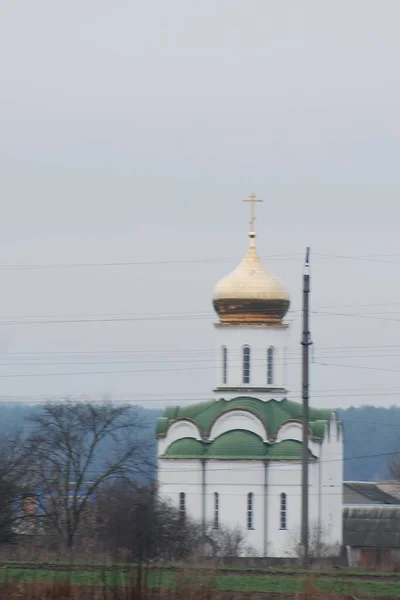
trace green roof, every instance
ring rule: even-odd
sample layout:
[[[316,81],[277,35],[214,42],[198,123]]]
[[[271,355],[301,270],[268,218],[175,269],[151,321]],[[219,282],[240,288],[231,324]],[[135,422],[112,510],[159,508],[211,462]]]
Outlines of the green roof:
[[[162,458],[186,459],[251,460],[301,460],[302,452],[301,442],[294,440],[287,440],[271,445],[264,443],[262,439],[254,433],[242,430],[233,430],[223,434],[210,443],[200,441],[193,438],[183,438],[172,443],[164,454]],[[316,458],[311,452],[309,454],[310,458]]]
[[[275,400],[263,401],[256,398],[244,396],[235,398],[227,401],[223,399],[203,402],[180,407],[169,407],[165,410],[164,415],[157,423],[157,435],[161,437],[166,435],[170,424],[178,419],[187,419],[193,421],[199,429],[202,436],[207,437],[215,420],[224,413],[233,410],[240,410],[249,411],[259,418],[266,428],[269,436],[273,438],[282,424],[289,421],[301,419],[302,405],[285,399],[280,401]],[[325,425],[330,418],[332,411],[327,409],[318,409],[310,408],[309,413],[311,434],[317,438],[323,438]]]
[[[301,442],[294,440],[282,440],[284,441],[275,444],[271,446],[268,452],[268,460],[297,460],[302,458],[302,446]],[[309,450],[309,455],[310,459],[315,456]]]
[[[207,453],[207,458],[228,458],[241,459],[239,458],[250,459],[265,458],[268,447],[259,436],[251,432],[240,430],[233,430],[223,434],[213,441],[209,446]]]
[[[204,454],[205,450],[205,446],[202,442],[197,440],[193,438],[183,438],[172,443],[168,448],[164,456],[171,458],[201,458]]]

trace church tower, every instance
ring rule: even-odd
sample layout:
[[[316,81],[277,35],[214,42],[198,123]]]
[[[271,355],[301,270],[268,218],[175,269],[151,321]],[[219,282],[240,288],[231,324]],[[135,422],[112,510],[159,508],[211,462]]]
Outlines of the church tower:
[[[216,336],[217,374],[214,392],[215,397],[234,398],[240,395],[251,395],[268,402],[272,397],[277,400],[286,397],[285,376],[285,365],[288,325],[284,320],[290,304],[289,294],[284,284],[276,277],[265,269],[258,256],[255,239],[255,203],[263,202],[252,193],[245,202],[250,204],[251,210],[249,233],[249,244],[246,254],[235,270],[219,282],[214,290],[213,305],[220,320],[215,324]]]

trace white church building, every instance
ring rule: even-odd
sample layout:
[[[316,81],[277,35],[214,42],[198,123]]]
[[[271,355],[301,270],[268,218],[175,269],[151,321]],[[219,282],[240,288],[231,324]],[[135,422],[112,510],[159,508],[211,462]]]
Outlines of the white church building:
[[[284,320],[290,304],[289,295],[285,285],[263,266],[257,254],[254,229],[254,210],[255,195],[250,195],[252,214],[247,253],[235,270],[219,282],[214,290],[213,303],[218,319],[215,327],[217,385],[208,401],[167,408],[157,424],[158,458],[158,484],[161,497],[173,503],[183,515],[202,523],[205,528],[240,528],[246,535],[246,540],[257,556],[285,557],[296,554],[300,538],[301,500],[301,476],[302,404],[287,399],[286,378],[286,351],[290,327]],[[309,512],[311,549],[316,541],[332,554],[339,554],[342,539],[343,429],[334,411],[310,408],[309,465]]]

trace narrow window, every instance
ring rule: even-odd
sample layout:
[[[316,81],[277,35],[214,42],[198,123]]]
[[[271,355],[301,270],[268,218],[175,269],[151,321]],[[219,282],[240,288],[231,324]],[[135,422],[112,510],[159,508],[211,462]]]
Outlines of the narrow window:
[[[273,384],[274,375],[273,370],[274,372],[274,349],[273,347],[269,347],[267,353],[267,384],[269,385]]]
[[[179,518],[181,522],[184,522],[186,517],[186,500],[185,493],[181,492],[179,495]]]
[[[222,366],[223,384],[227,384],[227,378],[228,370],[227,372],[228,367],[227,363],[228,359],[228,351],[226,346],[222,346]]]
[[[219,495],[218,493],[214,493],[214,516],[213,527],[214,529],[218,529],[219,527]]]
[[[253,493],[249,493],[247,496],[247,529],[251,530],[252,528],[253,530]]]
[[[280,529],[282,530],[286,530],[287,528],[287,497],[285,493],[280,494]]]
[[[244,346],[243,349],[243,384],[250,384],[250,360],[251,350],[249,346]]]

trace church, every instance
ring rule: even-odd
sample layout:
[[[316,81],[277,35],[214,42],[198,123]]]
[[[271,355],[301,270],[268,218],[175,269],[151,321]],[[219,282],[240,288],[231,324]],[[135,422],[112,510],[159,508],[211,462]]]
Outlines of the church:
[[[176,506],[183,518],[188,517],[201,523],[206,531],[220,528],[241,529],[254,556],[275,557],[296,556],[299,548],[301,511],[302,404],[288,399],[286,384],[286,353],[290,330],[285,318],[290,305],[289,293],[284,283],[265,268],[257,254],[254,209],[257,198],[252,194],[247,201],[251,208],[248,248],[239,265],[216,285],[213,296],[213,304],[217,317],[214,327],[217,383],[208,400],[199,403],[168,407],[157,423],[158,469],[159,496]],[[331,555],[339,554],[342,541],[343,429],[333,410],[309,408],[309,500],[310,550],[316,545]]]

